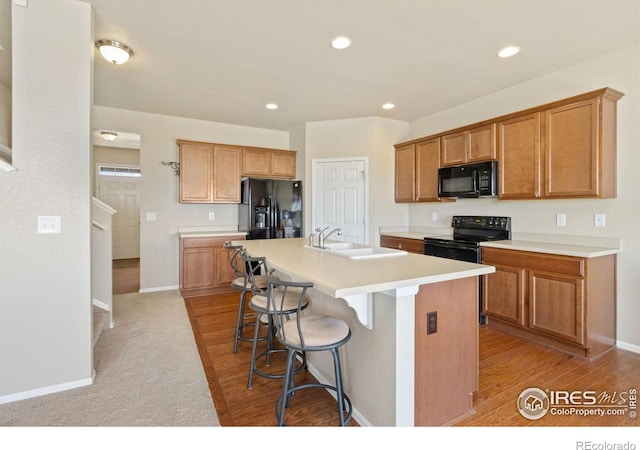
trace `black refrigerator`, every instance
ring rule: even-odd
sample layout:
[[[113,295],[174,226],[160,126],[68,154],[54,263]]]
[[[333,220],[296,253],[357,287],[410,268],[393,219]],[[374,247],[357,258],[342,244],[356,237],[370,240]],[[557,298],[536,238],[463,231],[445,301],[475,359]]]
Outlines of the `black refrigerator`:
[[[239,218],[239,231],[247,232],[247,239],[262,239],[291,238],[303,236],[302,182],[300,181],[247,178],[242,180],[241,193],[241,203],[238,210]]]

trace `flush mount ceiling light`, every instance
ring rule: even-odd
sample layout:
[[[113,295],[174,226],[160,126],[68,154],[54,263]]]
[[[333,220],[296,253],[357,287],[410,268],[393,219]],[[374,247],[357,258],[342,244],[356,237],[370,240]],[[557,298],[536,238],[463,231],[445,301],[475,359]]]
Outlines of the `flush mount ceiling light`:
[[[125,45],[117,41],[111,40],[98,40],[95,44],[104,58],[108,61],[114,64],[124,64],[133,54],[132,49]]]
[[[112,142],[113,141],[117,139],[118,135],[117,133],[108,131],[101,131],[100,134],[102,138],[106,141]]]
[[[274,110],[278,108],[278,105],[274,103],[269,103],[264,106],[268,109],[273,110]]]
[[[388,110],[393,109],[395,106],[395,104],[391,103],[386,103],[382,105],[382,107],[383,109]]]
[[[515,55],[520,52],[520,48],[516,46],[508,46],[499,51],[498,56],[502,58],[507,58]]]
[[[332,47],[339,50],[348,48],[351,44],[351,39],[345,36],[339,36],[334,39],[331,43]]]

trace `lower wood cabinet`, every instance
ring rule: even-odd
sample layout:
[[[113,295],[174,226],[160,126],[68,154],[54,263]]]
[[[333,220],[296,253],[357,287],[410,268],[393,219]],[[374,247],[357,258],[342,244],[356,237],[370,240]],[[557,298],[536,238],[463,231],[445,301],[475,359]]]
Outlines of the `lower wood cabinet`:
[[[408,252],[420,254],[424,254],[424,241],[419,239],[415,239],[395,237],[382,235],[380,238],[380,246],[383,247],[404,250]]]
[[[483,287],[483,313],[489,318],[488,324],[570,352],[583,357],[592,358],[615,345],[616,336],[615,315],[616,299],[615,295],[616,257],[612,255],[589,258],[546,254],[484,247],[482,263],[496,266],[496,272],[485,276]]]
[[[237,236],[195,237],[184,237],[180,239],[180,288],[182,297],[191,297],[233,291],[229,283],[235,278],[229,262],[228,251],[223,244],[229,240],[242,240],[244,237]]]

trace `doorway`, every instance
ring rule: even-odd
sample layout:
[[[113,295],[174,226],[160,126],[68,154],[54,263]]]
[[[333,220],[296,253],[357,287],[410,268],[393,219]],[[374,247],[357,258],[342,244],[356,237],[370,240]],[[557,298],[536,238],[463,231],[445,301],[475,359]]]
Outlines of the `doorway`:
[[[367,244],[369,240],[367,224],[368,212],[368,186],[367,181],[368,161],[366,157],[312,160],[312,180],[313,185],[312,194],[312,231],[319,227],[341,228],[342,235],[339,239],[350,242],[363,243]]]

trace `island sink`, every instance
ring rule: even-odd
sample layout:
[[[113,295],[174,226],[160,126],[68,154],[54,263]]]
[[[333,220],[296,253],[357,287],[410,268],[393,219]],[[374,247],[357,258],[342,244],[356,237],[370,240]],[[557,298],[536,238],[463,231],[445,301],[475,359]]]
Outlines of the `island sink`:
[[[362,244],[338,241],[325,243],[324,248],[321,248],[309,245],[305,245],[305,247],[316,250],[355,260],[377,258],[399,256],[406,255],[407,251],[388,248],[378,247],[373,247]]]

